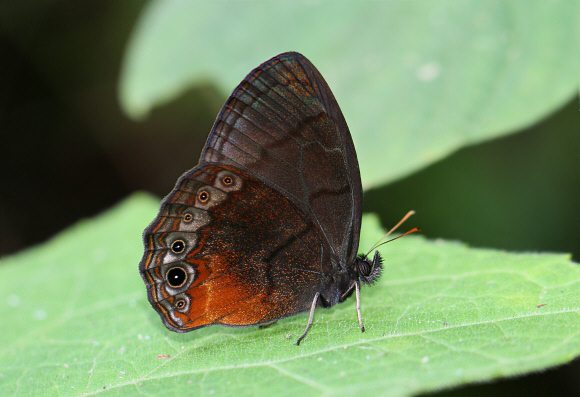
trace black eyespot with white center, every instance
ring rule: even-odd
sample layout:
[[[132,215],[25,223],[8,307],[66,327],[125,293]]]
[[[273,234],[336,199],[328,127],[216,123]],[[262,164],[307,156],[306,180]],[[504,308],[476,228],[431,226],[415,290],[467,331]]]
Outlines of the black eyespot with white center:
[[[188,279],[188,275],[186,271],[181,267],[177,266],[169,269],[166,274],[166,280],[169,286],[173,288],[179,288],[186,284]]]
[[[177,310],[182,310],[186,307],[187,303],[186,303],[185,299],[179,299],[175,301],[174,305]]]
[[[202,190],[202,191],[198,193],[198,200],[202,203],[206,203],[210,198],[210,194],[206,190]]]
[[[186,246],[184,241],[180,239],[179,240],[175,240],[171,245],[171,251],[176,254],[180,254],[184,251]]]

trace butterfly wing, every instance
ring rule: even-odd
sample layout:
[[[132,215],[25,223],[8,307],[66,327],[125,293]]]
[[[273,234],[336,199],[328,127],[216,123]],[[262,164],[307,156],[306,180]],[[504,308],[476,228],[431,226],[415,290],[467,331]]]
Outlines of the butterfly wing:
[[[200,166],[182,176],[173,192],[165,198],[158,216],[145,232],[146,253],[142,265],[142,274],[148,286],[149,300],[160,314],[167,327],[176,331],[187,331],[212,324],[241,325],[261,324],[309,310],[312,297],[321,287],[323,250],[318,230],[293,203],[262,182],[232,167]],[[183,278],[171,279],[170,274],[177,274]]]
[[[357,252],[362,212],[362,191],[359,168],[355,150],[345,119],[328,85],[318,70],[301,54],[292,52],[279,55],[264,63],[250,73],[234,91],[219,114],[201,156],[200,163],[226,164],[243,170],[268,184],[288,197],[303,211],[309,214],[322,230],[337,261],[343,269],[354,261]]]

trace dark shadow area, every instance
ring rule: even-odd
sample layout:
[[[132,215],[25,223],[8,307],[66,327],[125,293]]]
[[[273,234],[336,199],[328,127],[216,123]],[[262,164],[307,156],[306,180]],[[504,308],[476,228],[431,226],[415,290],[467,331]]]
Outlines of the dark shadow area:
[[[421,395],[427,397],[508,397],[531,396],[553,396],[557,397],[576,396],[580,395],[580,384],[578,381],[578,376],[580,369],[580,360],[577,359],[570,364],[543,372],[523,376],[519,377],[499,380],[490,383],[462,386],[455,389],[432,393],[428,393]]]
[[[6,255],[39,243],[82,218],[93,216],[123,199],[135,190],[146,190],[162,196],[170,191],[179,175],[196,164],[202,147],[217,113],[225,98],[217,94],[215,88],[207,85],[189,91],[167,106],[156,109],[143,123],[130,120],[118,106],[117,89],[123,51],[134,23],[144,2],[81,2],[49,1],[40,3],[16,2],[0,6],[0,126],[2,132],[0,222],[0,255]]]

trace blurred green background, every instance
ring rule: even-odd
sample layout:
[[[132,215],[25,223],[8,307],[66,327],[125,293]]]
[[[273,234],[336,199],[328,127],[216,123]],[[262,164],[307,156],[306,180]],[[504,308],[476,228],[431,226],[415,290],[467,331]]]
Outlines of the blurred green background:
[[[179,175],[194,165],[217,113],[226,99],[212,83],[199,84],[165,106],[154,109],[147,119],[137,123],[121,112],[117,96],[121,63],[128,39],[146,1],[122,1],[76,2],[52,0],[1,2],[0,7],[0,129],[2,133],[2,190],[0,204],[0,255],[11,254],[43,241],[80,219],[95,215],[138,190],[147,190],[161,197],[170,191]],[[419,212],[414,221],[427,237],[460,240],[472,246],[531,251],[571,252],[576,263],[580,260],[580,148],[578,101],[575,97],[540,122],[515,134],[463,149],[425,169],[387,186],[375,188],[365,192],[365,211],[377,212],[386,228],[411,208]],[[438,395],[580,395],[579,364],[577,359],[573,364],[554,370],[486,385],[468,386]]]

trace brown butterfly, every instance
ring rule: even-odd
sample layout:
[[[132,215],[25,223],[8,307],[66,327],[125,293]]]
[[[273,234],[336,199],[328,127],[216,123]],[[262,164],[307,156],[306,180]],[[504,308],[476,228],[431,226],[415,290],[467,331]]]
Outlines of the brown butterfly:
[[[149,300],[169,329],[181,333],[211,325],[244,326],[265,324],[303,312],[310,311],[307,327],[297,344],[305,337],[312,323],[314,310],[319,306],[328,308],[356,293],[356,306],[360,327],[364,331],[360,310],[360,283],[371,284],[381,275],[382,260],[377,251],[371,261],[364,255],[357,257],[362,209],[362,190],[357,156],[345,119],[329,87],[317,69],[301,53],[289,52],[274,57],[253,70],[236,88],[220,112],[210,133],[197,166],[180,177],[173,191],[163,199],[158,215],[143,233],[145,252],[140,265],[140,272],[147,287]]]

